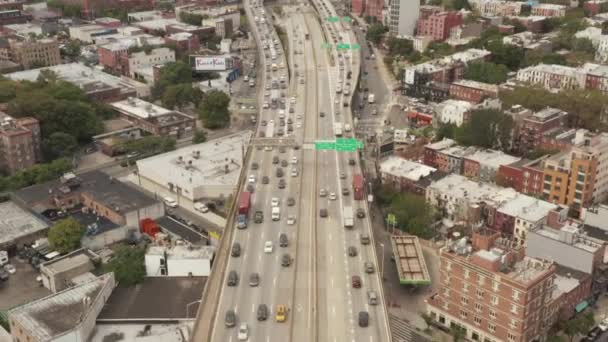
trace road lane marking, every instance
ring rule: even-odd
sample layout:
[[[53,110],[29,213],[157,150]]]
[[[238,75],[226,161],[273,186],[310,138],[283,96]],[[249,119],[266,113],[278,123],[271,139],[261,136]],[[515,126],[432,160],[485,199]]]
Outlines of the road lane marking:
[[[252,304],[252,313],[255,313],[255,304]]]
[[[238,312],[238,305],[239,304],[235,305],[235,308],[234,311],[236,315]]]
[[[277,279],[276,275],[273,280],[273,286],[276,287]]]

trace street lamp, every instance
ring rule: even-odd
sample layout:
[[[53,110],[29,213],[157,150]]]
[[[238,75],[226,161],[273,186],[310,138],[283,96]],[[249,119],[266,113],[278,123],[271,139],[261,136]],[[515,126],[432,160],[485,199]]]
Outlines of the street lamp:
[[[186,319],[190,318],[189,313],[189,308],[192,304],[201,303],[202,300],[197,300],[187,304],[186,307]]]
[[[384,247],[385,247],[383,243],[379,243],[382,249],[381,256],[382,254],[381,265],[381,277],[383,281],[384,279],[384,261],[385,257],[384,252]]]

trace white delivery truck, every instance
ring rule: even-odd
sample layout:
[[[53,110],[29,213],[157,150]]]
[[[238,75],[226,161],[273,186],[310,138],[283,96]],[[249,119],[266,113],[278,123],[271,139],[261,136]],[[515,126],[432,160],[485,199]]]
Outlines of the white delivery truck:
[[[273,221],[279,221],[280,219],[280,207],[276,206],[278,207],[273,207],[271,213],[271,217]]]
[[[343,209],[343,213],[344,227],[347,228],[352,228],[354,225],[354,219],[353,208],[350,206],[345,206]]]
[[[371,93],[370,93],[368,97],[368,102],[369,104],[373,104],[375,101],[375,95]]]
[[[335,122],[334,125],[334,130],[335,136],[339,137],[342,136],[342,123],[340,122]]]

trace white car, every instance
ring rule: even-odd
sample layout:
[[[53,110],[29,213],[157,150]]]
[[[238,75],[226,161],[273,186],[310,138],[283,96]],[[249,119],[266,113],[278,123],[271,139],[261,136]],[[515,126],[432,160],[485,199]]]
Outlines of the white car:
[[[164,197],[163,200],[164,202],[168,207],[175,208],[179,205],[178,204],[176,200],[170,197]]]
[[[287,224],[290,225],[294,225],[296,223],[296,219],[295,215],[289,215],[287,219]]]
[[[292,156],[291,163],[292,164],[297,164],[298,159],[296,159],[298,158],[294,156],[293,158]]]
[[[302,127],[302,123],[300,122],[299,121],[296,125],[297,128],[301,128]]]
[[[209,211],[208,207],[204,204],[199,202],[194,202],[194,209],[200,212],[205,213]]]
[[[303,119],[302,118],[302,116],[303,115],[299,114],[295,117],[299,120]]]
[[[319,191],[319,196],[322,197],[326,197],[327,195],[327,191],[323,188],[322,187]]]
[[[243,341],[249,340],[248,339],[248,326],[246,323],[242,323],[239,327],[238,332],[238,340]]]
[[[336,193],[332,192],[329,194],[329,199],[332,200],[336,200],[337,198]]]
[[[272,241],[266,241],[264,247],[264,252],[267,254],[269,254],[273,252],[273,245]]]
[[[292,103],[290,104],[295,104],[296,102],[296,97],[291,97],[290,102]]]
[[[278,207],[280,202],[279,198],[275,197],[274,196],[271,200],[271,206],[274,207]]]
[[[598,324],[599,329],[604,332],[608,330],[608,318],[607,318],[603,320]]]
[[[271,119],[269,122],[269,124],[274,124],[274,120]]]
[[[255,175],[251,174],[253,175],[250,175],[248,180],[250,183],[254,183],[256,182],[256,178]]]
[[[10,264],[8,264],[4,266],[4,270],[10,274],[14,274],[16,273],[16,269],[14,265]]]
[[[298,175],[298,170],[294,168],[294,169],[291,170],[291,177],[297,177]]]

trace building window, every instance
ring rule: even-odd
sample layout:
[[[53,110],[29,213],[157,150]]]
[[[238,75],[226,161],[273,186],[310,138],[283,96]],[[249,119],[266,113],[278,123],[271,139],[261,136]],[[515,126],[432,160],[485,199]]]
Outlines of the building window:
[[[484,291],[480,289],[477,289],[476,293],[478,298],[483,298],[484,294]]]
[[[491,323],[488,323],[488,330],[493,333],[496,331],[496,325]]]
[[[508,333],[507,336],[509,341],[514,341],[516,340],[516,336],[510,333]]]
[[[517,290],[513,290],[513,292],[512,296],[513,300],[517,300],[515,301],[519,300],[520,294]]]
[[[468,293],[469,284],[468,283],[464,283],[463,286],[463,292]]]
[[[479,312],[481,312],[483,308],[481,304],[479,303],[475,303],[475,310]]]
[[[468,303],[468,298],[464,297],[463,295],[461,298],[461,303],[467,305]]]
[[[495,282],[494,280],[493,285],[492,287],[495,292],[497,292],[499,289],[499,284],[496,280]]]
[[[461,309],[460,314],[461,318],[467,318],[468,314],[466,311],[462,310]]]
[[[489,313],[490,318],[492,319],[496,319],[496,311],[492,310],[490,310]]]
[[[448,287],[447,287],[445,288],[444,289],[444,294],[446,297],[450,295],[450,291]]]
[[[446,263],[446,267],[447,271],[451,271],[452,267],[452,263],[453,262],[449,261]]]
[[[477,325],[481,325],[482,321],[483,320],[479,317],[477,315],[474,319],[474,321]]]
[[[465,269],[464,272],[464,278],[467,279],[468,279],[470,275],[470,271],[467,269]]]
[[[481,275],[479,275],[478,278],[478,284],[481,286],[483,286],[485,282],[485,277]]]
[[[510,326],[511,328],[516,329],[517,327],[517,321],[515,319],[511,319]]]
[[[517,314],[518,310],[517,311],[517,306],[514,304],[512,304],[511,307],[511,313],[516,314]]]

